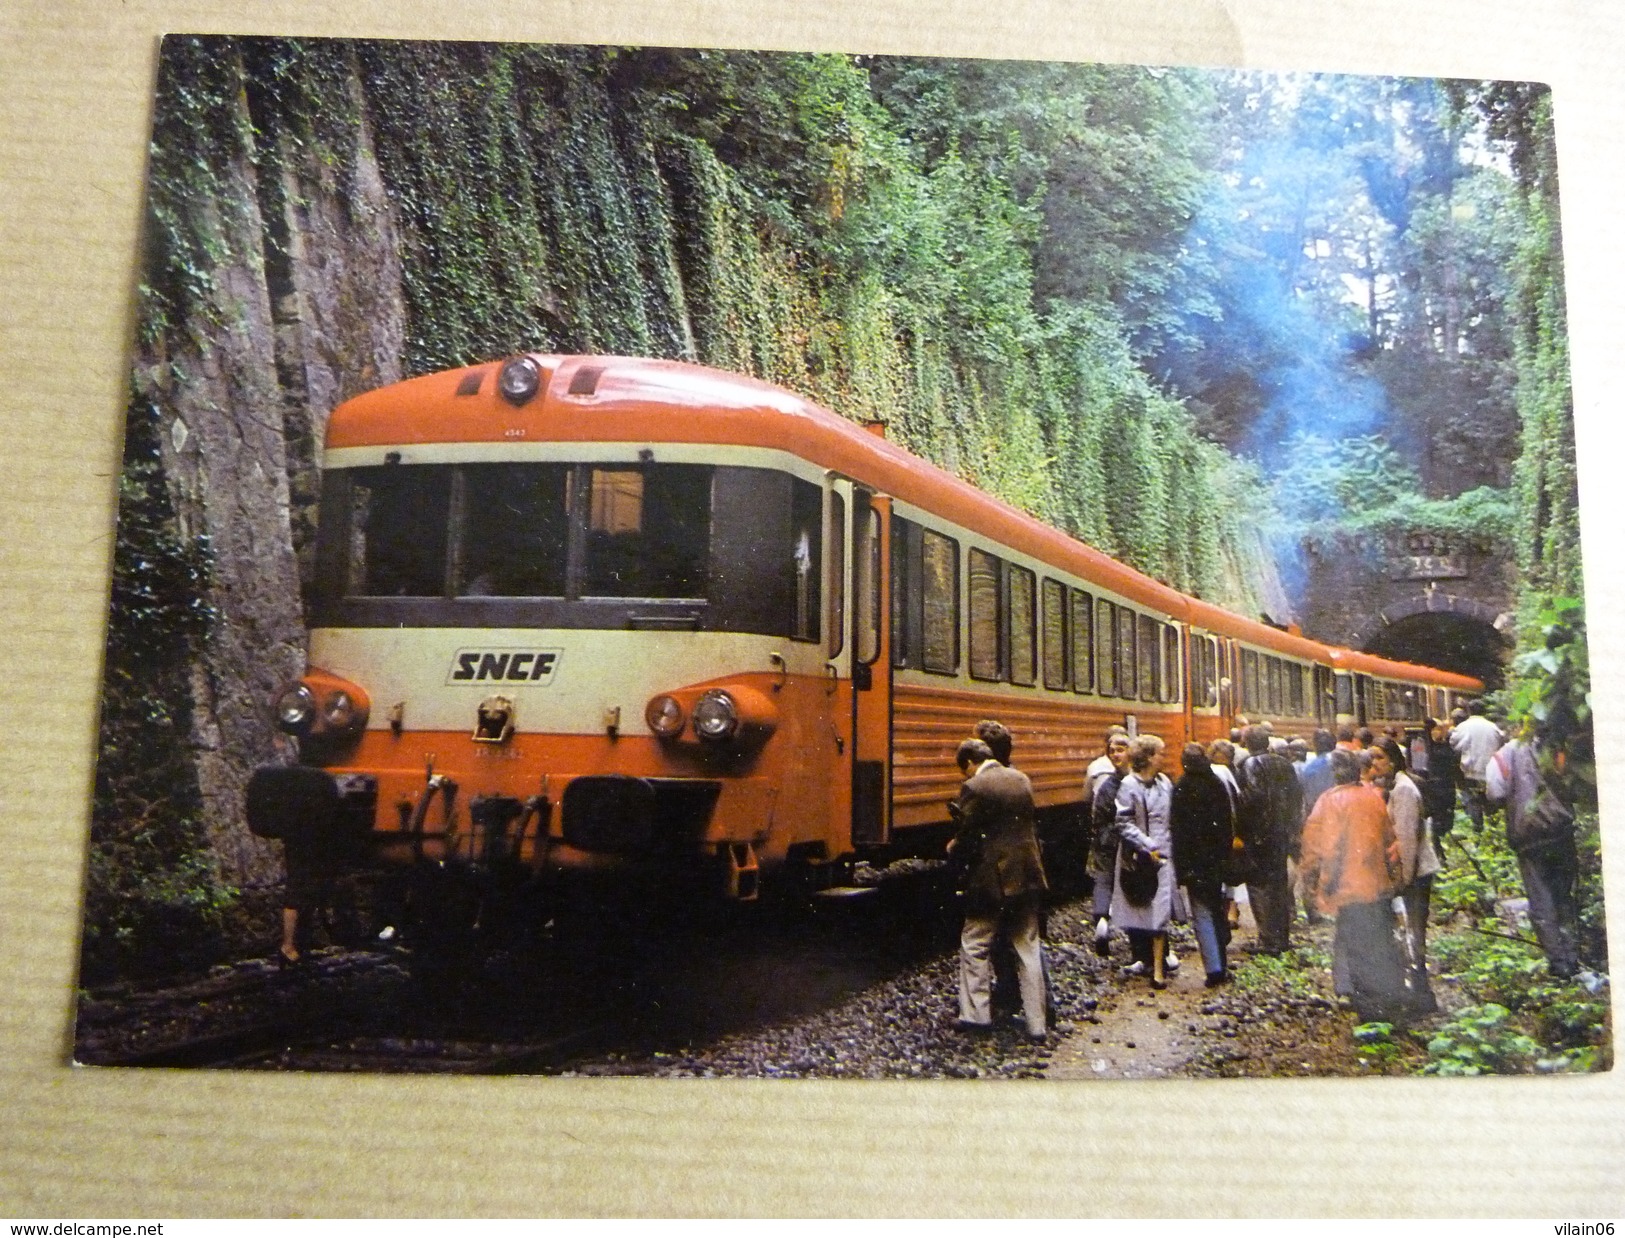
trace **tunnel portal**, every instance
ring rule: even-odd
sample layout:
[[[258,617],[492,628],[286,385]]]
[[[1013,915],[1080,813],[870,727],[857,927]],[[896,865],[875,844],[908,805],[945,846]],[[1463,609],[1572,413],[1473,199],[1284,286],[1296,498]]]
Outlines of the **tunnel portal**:
[[[1364,644],[1365,651],[1379,656],[1446,669],[1479,678],[1491,692],[1502,686],[1511,645],[1504,634],[1490,621],[1483,617],[1450,611],[1425,611],[1398,618],[1383,625]]]

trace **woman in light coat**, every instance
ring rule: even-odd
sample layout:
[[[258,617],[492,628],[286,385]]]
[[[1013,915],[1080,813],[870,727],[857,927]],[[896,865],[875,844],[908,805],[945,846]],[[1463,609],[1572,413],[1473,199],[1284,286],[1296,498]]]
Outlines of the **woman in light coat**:
[[[1408,980],[1413,1008],[1419,1013],[1430,1013],[1438,1008],[1426,972],[1426,932],[1433,880],[1441,865],[1432,838],[1431,824],[1426,815],[1421,791],[1407,771],[1403,751],[1395,740],[1386,737],[1377,741],[1370,750],[1374,780],[1388,787],[1388,810],[1400,852],[1399,891],[1405,911],[1405,934]]]
[[[1115,832],[1118,840],[1115,890],[1112,906],[1112,923],[1127,933],[1134,959],[1125,974],[1150,976],[1152,988],[1166,988],[1165,963],[1168,925],[1172,919],[1175,879],[1172,851],[1171,815],[1172,783],[1162,772],[1164,757],[1164,741],[1153,735],[1140,735],[1131,747],[1130,770],[1118,790]],[[1154,881],[1136,878],[1136,867],[1155,865]],[[1137,895],[1142,887],[1145,895],[1144,902]]]

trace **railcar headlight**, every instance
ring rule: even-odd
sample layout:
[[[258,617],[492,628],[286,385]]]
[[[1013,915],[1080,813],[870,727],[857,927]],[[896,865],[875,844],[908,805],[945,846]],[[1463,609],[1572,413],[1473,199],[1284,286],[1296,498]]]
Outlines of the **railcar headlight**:
[[[276,701],[275,712],[279,729],[292,734],[302,734],[309,730],[316,716],[317,708],[314,694],[302,683],[297,683],[285,690]]]
[[[501,395],[511,404],[522,405],[534,397],[539,390],[541,378],[540,368],[535,361],[528,357],[517,357],[506,362],[500,371],[498,384]]]
[[[651,699],[646,708],[645,719],[651,731],[661,738],[673,738],[681,733],[685,720],[684,712],[680,704],[673,696],[662,695]]]
[[[346,730],[351,728],[356,719],[355,703],[349,694],[342,690],[336,690],[328,695],[322,706],[322,720],[328,728],[336,730]]]
[[[710,689],[702,695],[693,710],[692,723],[695,734],[702,740],[709,742],[721,742],[731,739],[738,732],[740,723],[738,707],[730,694],[719,689]]]

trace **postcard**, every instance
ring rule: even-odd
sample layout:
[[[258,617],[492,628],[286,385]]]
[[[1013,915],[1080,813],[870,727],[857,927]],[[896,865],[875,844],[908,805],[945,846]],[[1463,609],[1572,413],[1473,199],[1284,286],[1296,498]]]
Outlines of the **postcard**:
[[[1589,1073],[1613,1064],[1552,95],[1540,83],[740,50],[169,35],[157,75],[84,916],[75,1061],[98,1066],[683,1077],[1097,1079]]]

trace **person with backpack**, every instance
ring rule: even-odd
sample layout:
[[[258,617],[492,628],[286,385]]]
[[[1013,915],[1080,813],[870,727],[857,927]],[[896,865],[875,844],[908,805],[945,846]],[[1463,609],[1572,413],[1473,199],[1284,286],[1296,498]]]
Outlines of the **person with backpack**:
[[[1288,949],[1293,908],[1288,861],[1297,857],[1302,821],[1302,792],[1297,772],[1289,759],[1269,751],[1269,731],[1258,725],[1249,727],[1242,736],[1250,754],[1237,765],[1235,775],[1238,786],[1237,831],[1244,842],[1248,897],[1258,929],[1258,952],[1277,956]]]
[[[1575,841],[1575,820],[1571,808],[1552,790],[1540,769],[1538,748],[1527,735],[1506,743],[1487,760],[1485,790],[1488,802],[1505,805],[1508,841],[1517,856],[1531,919],[1552,976],[1562,979],[1574,978],[1579,969],[1577,888],[1579,865]]]

